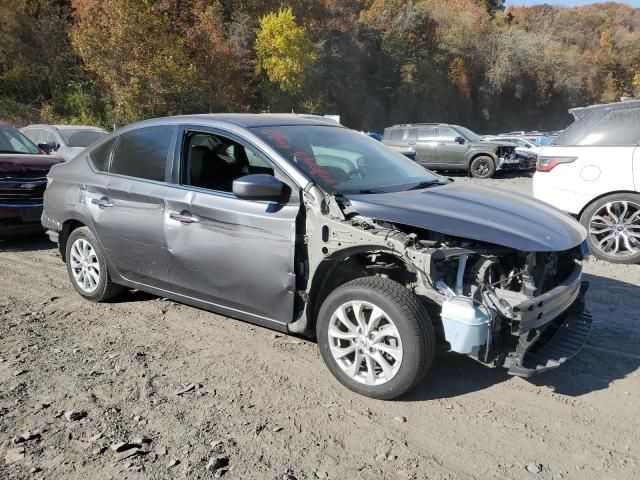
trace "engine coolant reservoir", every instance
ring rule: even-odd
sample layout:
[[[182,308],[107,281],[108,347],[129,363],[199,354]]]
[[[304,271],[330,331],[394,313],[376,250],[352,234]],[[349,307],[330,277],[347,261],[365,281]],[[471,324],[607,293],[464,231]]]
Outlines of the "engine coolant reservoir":
[[[490,322],[490,314],[484,306],[480,305],[474,305],[472,299],[459,296],[454,296],[446,299],[443,304],[441,312],[441,317],[443,324],[446,339],[450,344],[453,351],[465,354],[477,354],[481,346],[486,344],[488,331]]]

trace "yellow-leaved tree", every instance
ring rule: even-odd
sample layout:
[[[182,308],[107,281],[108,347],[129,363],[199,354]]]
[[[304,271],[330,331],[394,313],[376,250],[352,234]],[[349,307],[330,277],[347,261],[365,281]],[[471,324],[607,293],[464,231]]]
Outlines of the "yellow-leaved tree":
[[[314,45],[309,38],[305,27],[297,24],[291,7],[278,10],[261,17],[254,47],[257,59],[256,68],[257,73],[264,73],[270,81],[277,85],[284,93],[298,93],[302,88],[305,81],[305,72],[317,59],[317,54]]]

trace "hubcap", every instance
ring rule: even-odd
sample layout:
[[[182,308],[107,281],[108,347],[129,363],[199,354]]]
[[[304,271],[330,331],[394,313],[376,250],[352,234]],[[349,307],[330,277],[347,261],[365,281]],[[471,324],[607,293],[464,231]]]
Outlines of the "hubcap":
[[[486,160],[481,160],[477,162],[476,161],[475,170],[476,172],[481,175],[485,175],[487,174],[489,170],[489,166]]]
[[[395,377],[401,365],[403,354],[402,342],[396,326],[389,316],[380,308],[368,302],[362,301],[350,301],[340,306],[332,315],[329,326],[328,337],[331,352],[334,359],[339,366],[349,377],[358,382],[368,385],[381,385]]]
[[[91,244],[85,239],[80,238],[74,241],[71,247],[70,254],[70,266],[75,282],[81,290],[87,293],[91,293],[97,289],[100,276],[100,265],[95,251]]]
[[[616,201],[607,203],[598,209],[590,219],[589,232],[593,244],[605,254],[618,257],[625,257],[634,255],[640,252],[640,204],[627,201]]]

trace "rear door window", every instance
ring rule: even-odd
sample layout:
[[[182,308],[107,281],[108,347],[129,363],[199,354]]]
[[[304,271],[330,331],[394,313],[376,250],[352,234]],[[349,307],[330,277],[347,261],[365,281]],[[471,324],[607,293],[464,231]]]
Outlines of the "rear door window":
[[[390,129],[389,131],[386,139],[391,140],[402,140],[404,134],[404,130],[402,129]]]
[[[415,141],[417,138],[417,129],[415,128],[409,128],[404,130],[403,140],[410,141]]]
[[[121,136],[115,148],[111,162],[110,173],[144,179],[164,182],[168,156],[175,130],[171,127],[152,127],[126,133]]]
[[[437,141],[437,127],[429,127],[427,128],[422,128],[418,129],[417,134],[417,141]]]

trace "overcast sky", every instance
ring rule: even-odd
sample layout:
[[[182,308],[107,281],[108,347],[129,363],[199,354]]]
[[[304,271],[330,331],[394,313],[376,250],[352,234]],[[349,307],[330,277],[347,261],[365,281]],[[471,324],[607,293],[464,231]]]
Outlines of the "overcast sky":
[[[576,6],[595,3],[605,3],[603,2],[584,0],[546,0],[548,1],[540,0],[506,0],[505,5],[533,5],[545,3],[553,5],[570,6]],[[618,3],[624,3],[630,5],[634,7],[640,7],[640,0],[623,0]]]

